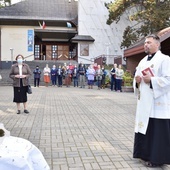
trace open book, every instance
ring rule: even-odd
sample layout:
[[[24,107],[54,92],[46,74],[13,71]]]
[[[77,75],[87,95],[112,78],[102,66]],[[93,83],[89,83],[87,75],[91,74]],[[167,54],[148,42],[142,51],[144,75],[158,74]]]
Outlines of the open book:
[[[154,76],[154,75],[151,69],[150,68],[149,66],[148,68],[147,68],[143,70],[142,69],[142,73],[145,77],[146,74],[148,74],[152,76]]]

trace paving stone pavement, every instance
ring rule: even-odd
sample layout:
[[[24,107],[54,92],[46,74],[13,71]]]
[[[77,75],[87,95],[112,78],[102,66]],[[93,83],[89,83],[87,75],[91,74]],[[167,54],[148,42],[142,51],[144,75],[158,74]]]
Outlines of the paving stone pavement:
[[[112,92],[108,89],[97,90],[97,86],[93,89],[85,89],[70,87],[69,88],[65,87],[60,88],[56,87],[45,87],[33,88],[33,94],[28,95],[28,109],[31,114],[24,114],[22,109],[22,114],[18,115],[16,113],[16,105],[12,102],[13,98],[13,90],[12,86],[0,86],[0,122],[10,131],[12,136],[24,138],[30,141],[40,149],[51,168],[51,170],[145,170],[150,169],[146,167],[137,159],[132,159],[134,134],[134,124],[136,104],[136,99],[133,93],[124,93]],[[170,169],[170,166],[165,166],[163,167],[154,169]]]

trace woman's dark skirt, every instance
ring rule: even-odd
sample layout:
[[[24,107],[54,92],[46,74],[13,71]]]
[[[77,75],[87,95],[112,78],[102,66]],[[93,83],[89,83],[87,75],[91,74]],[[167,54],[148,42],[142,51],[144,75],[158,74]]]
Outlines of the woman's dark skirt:
[[[144,135],[140,133],[135,133],[134,150],[133,157],[135,158],[139,158],[146,161],[149,161],[155,164],[170,164],[170,119],[160,119],[150,118],[149,121],[148,129],[147,130],[146,135]]]
[[[23,103],[27,102],[27,92],[28,86],[23,86],[22,82],[22,78],[20,82],[20,87],[14,87],[14,97],[13,102],[19,103]]]
[[[88,80],[88,85],[89,85],[93,86],[94,84],[94,80]]]

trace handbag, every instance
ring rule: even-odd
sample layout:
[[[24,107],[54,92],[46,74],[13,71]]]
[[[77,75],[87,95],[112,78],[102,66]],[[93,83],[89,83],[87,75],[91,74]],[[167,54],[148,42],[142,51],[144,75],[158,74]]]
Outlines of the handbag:
[[[32,94],[32,90],[31,85],[28,85],[27,93],[30,94]]]

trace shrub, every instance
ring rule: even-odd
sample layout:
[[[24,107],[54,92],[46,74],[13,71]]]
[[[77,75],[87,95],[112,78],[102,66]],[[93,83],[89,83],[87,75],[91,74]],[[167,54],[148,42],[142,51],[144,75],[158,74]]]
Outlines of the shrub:
[[[131,73],[127,70],[126,70],[123,77],[123,86],[133,86],[133,77]]]

